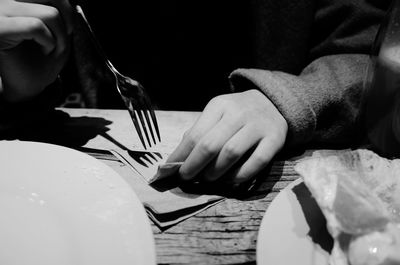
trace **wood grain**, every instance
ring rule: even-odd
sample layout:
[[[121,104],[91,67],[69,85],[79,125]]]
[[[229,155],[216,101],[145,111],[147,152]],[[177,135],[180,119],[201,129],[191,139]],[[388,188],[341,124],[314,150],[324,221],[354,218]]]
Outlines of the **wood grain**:
[[[165,231],[160,231],[157,227],[153,227],[156,243],[158,264],[255,264],[256,260],[256,247],[258,231],[263,216],[268,207],[279,191],[299,177],[293,170],[294,162],[284,162],[280,161],[273,164],[269,175],[256,191],[256,199],[243,200],[233,199],[228,199],[213,207],[208,209],[193,217]]]
[[[164,231],[153,225],[153,230],[155,239],[158,264],[256,264],[256,247],[258,230],[264,214],[270,204],[277,194],[299,176],[293,171],[294,161],[275,161],[262,182],[249,198],[241,199],[229,198],[218,204]],[[67,109],[59,109],[74,118],[86,117],[102,119],[108,121],[107,134],[118,141],[119,145],[112,142],[103,135],[98,135],[87,142],[84,147],[104,149],[120,149],[121,145],[130,148],[142,148],[135,132],[127,111],[119,110]],[[158,152],[170,153],[180,141],[183,134],[193,124],[200,114],[196,112],[176,112],[156,111],[161,132],[162,142],[155,147]]]

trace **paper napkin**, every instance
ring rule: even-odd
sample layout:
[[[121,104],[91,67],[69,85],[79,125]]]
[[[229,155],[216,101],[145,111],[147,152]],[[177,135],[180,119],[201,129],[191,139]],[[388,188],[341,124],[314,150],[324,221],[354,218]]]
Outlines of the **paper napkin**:
[[[168,176],[176,172],[180,165],[178,164],[163,166],[168,155],[154,152],[132,151],[119,151],[111,150],[112,159],[108,158],[105,162],[121,175],[124,179],[132,188],[143,204],[149,216],[156,225],[162,229],[172,226],[222,201],[225,197],[214,195],[192,194],[185,192],[174,183],[172,179],[154,186],[149,184],[157,174],[160,165],[161,170],[163,175],[168,170]]]

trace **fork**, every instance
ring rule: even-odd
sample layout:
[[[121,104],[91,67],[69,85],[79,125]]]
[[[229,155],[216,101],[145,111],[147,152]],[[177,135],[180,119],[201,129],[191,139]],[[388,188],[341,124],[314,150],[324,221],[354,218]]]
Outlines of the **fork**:
[[[132,150],[129,149],[106,132],[102,132],[104,133],[99,134],[109,141],[113,143],[117,146],[122,150],[126,151],[131,158],[141,165],[147,168],[148,168],[156,164],[163,159],[163,157],[161,153],[157,152],[146,151]]]
[[[76,5],[76,12],[81,19],[99,55],[100,55],[108,69],[115,78],[115,82],[116,88],[124,103],[127,108],[136,131],[144,148],[147,149],[144,137],[144,135],[150,148],[152,145],[149,135],[149,131],[154,144],[156,146],[156,140],[155,135],[156,133],[159,143],[161,140],[159,129],[155,113],[149,98],[141,84],[137,81],[129,77],[122,75],[113,65],[107,57],[95,35],[82,9],[79,5]]]
[[[163,157],[161,153],[157,152],[141,151],[127,150],[127,152],[131,158],[141,165],[147,168],[148,168],[159,163],[159,161],[163,159]]]

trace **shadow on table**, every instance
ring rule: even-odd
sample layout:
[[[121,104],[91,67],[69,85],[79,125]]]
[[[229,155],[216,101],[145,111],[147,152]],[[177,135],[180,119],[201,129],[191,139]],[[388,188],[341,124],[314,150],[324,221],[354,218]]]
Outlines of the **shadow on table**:
[[[311,193],[303,182],[293,187],[292,190],[296,197],[302,209],[305,218],[308,225],[310,229],[308,235],[312,240],[316,244],[321,245],[319,246],[330,254],[333,247],[333,239],[329,233],[326,226],[327,222],[317,203],[313,197]]]
[[[66,113],[60,110],[54,110],[45,117],[47,118],[25,124],[17,124],[0,133],[0,139],[5,140],[15,140],[34,141],[60,145],[73,148],[85,145],[89,140],[94,138],[98,135],[103,134],[110,129],[106,127],[112,123],[112,122],[103,118],[91,117],[84,116],[80,117],[71,117]]]
[[[105,132],[104,132],[100,134],[106,139],[111,142],[122,150],[125,150],[132,159],[142,166],[148,168],[155,165],[158,161],[162,160],[163,158],[162,154],[160,152],[148,151],[144,151],[132,150],[127,147],[107,133]]]

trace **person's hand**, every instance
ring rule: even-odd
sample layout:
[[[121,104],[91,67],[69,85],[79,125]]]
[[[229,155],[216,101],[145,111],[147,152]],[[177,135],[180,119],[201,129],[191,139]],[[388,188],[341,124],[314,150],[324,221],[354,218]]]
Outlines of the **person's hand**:
[[[258,90],[250,90],[245,92],[218,96],[210,101],[197,121],[184,135],[181,142],[172,154],[168,157],[167,162],[184,162],[179,171],[181,178],[186,181],[207,181],[211,182],[221,178],[224,174],[228,176],[228,182],[234,186],[249,180],[265,167],[283,146],[286,138],[288,127],[287,122],[267,97]]]
[[[67,0],[25,0],[21,1],[9,0],[0,0],[0,75],[2,83],[3,97],[7,100],[11,102],[21,101],[29,99],[40,93],[46,86],[54,82],[65,63],[67,59],[70,47],[69,36],[72,31],[72,8]]]

